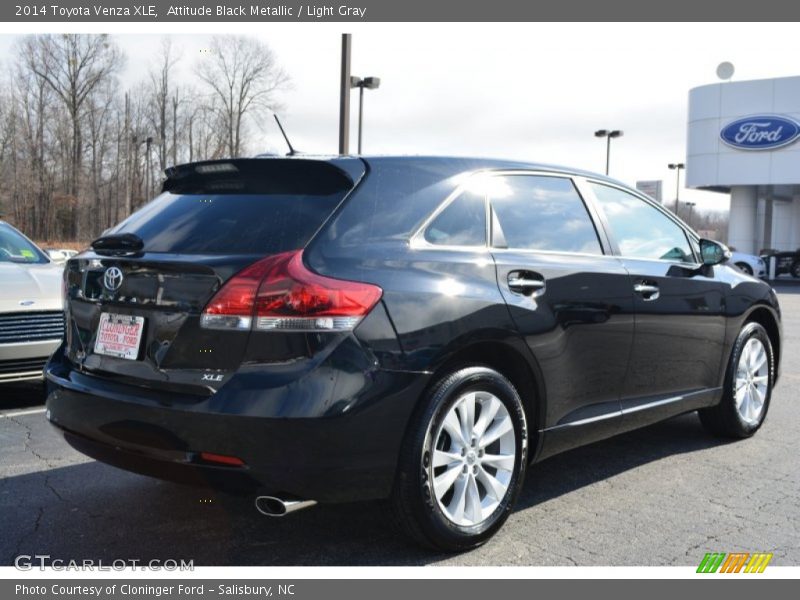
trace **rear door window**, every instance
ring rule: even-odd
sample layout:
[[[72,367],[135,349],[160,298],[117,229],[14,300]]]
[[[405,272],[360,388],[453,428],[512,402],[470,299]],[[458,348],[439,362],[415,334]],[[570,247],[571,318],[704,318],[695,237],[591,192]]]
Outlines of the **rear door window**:
[[[563,177],[528,175],[509,175],[498,178],[490,187],[489,194],[492,208],[497,218],[500,230],[508,248],[558,252],[602,254],[602,249],[592,220],[571,179]],[[497,230],[495,238],[500,237]]]

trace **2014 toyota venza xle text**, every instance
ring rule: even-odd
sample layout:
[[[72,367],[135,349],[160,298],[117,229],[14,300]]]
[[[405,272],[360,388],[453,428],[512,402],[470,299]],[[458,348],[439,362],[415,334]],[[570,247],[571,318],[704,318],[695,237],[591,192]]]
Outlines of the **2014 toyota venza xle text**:
[[[169,169],[162,194],[94,242],[91,249],[70,260],[65,272],[66,337],[47,366],[47,417],[76,449],[111,464],[158,477],[254,491],[261,512],[280,515],[311,503],[390,498],[396,520],[418,541],[445,550],[461,550],[481,544],[500,528],[512,509],[531,461],[692,410],[713,434],[744,439],[763,424],[777,376],[781,347],[780,309],[771,287],[727,264],[727,248],[697,235],[660,205],[617,182],[589,173],[525,163],[457,158],[396,157],[260,158],[193,163]]]

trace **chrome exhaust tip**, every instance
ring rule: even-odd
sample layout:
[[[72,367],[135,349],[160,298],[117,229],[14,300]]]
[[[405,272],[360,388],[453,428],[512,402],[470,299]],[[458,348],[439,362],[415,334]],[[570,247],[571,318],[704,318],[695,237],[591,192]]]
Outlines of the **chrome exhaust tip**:
[[[258,496],[255,500],[256,509],[263,515],[271,517],[282,517],[294,512],[311,507],[318,503],[314,500],[286,500],[273,496]]]

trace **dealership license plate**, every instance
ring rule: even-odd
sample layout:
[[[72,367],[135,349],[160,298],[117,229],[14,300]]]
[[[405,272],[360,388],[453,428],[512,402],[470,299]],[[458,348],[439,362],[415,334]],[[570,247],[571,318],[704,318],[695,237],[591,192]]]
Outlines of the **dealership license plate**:
[[[96,354],[101,354],[131,360],[137,360],[144,326],[144,317],[107,313],[101,313],[94,350]]]

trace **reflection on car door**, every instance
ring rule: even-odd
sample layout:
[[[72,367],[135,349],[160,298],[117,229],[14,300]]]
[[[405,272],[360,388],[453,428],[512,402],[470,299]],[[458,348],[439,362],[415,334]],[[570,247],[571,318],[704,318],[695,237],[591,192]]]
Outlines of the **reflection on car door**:
[[[632,294],[628,275],[618,258],[606,254],[588,211],[570,178],[545,175],[510,174],[495,177],[489,187],[492,227],[492,250],[497,266],[498,283],[516,326],[526,340],[543,373],[547,397],[547,414],[541,428],[546,429],[544,455],[593,439],[601,439],[617,433],[620,417],[619,397],[626,372],[633,339]]]
[[[643,424],[642,420],[654,420],[707,404],[713,400],[721,366],[725,329],[723,285],[713,277],[713,268],[701,268],[684,230],[672,217],[651,203],[617,187],[591,182],[590,187],[608,229],[609,236],[630,276],[634,293],[635,331],[630,367],[622,395],[625,427]]]

